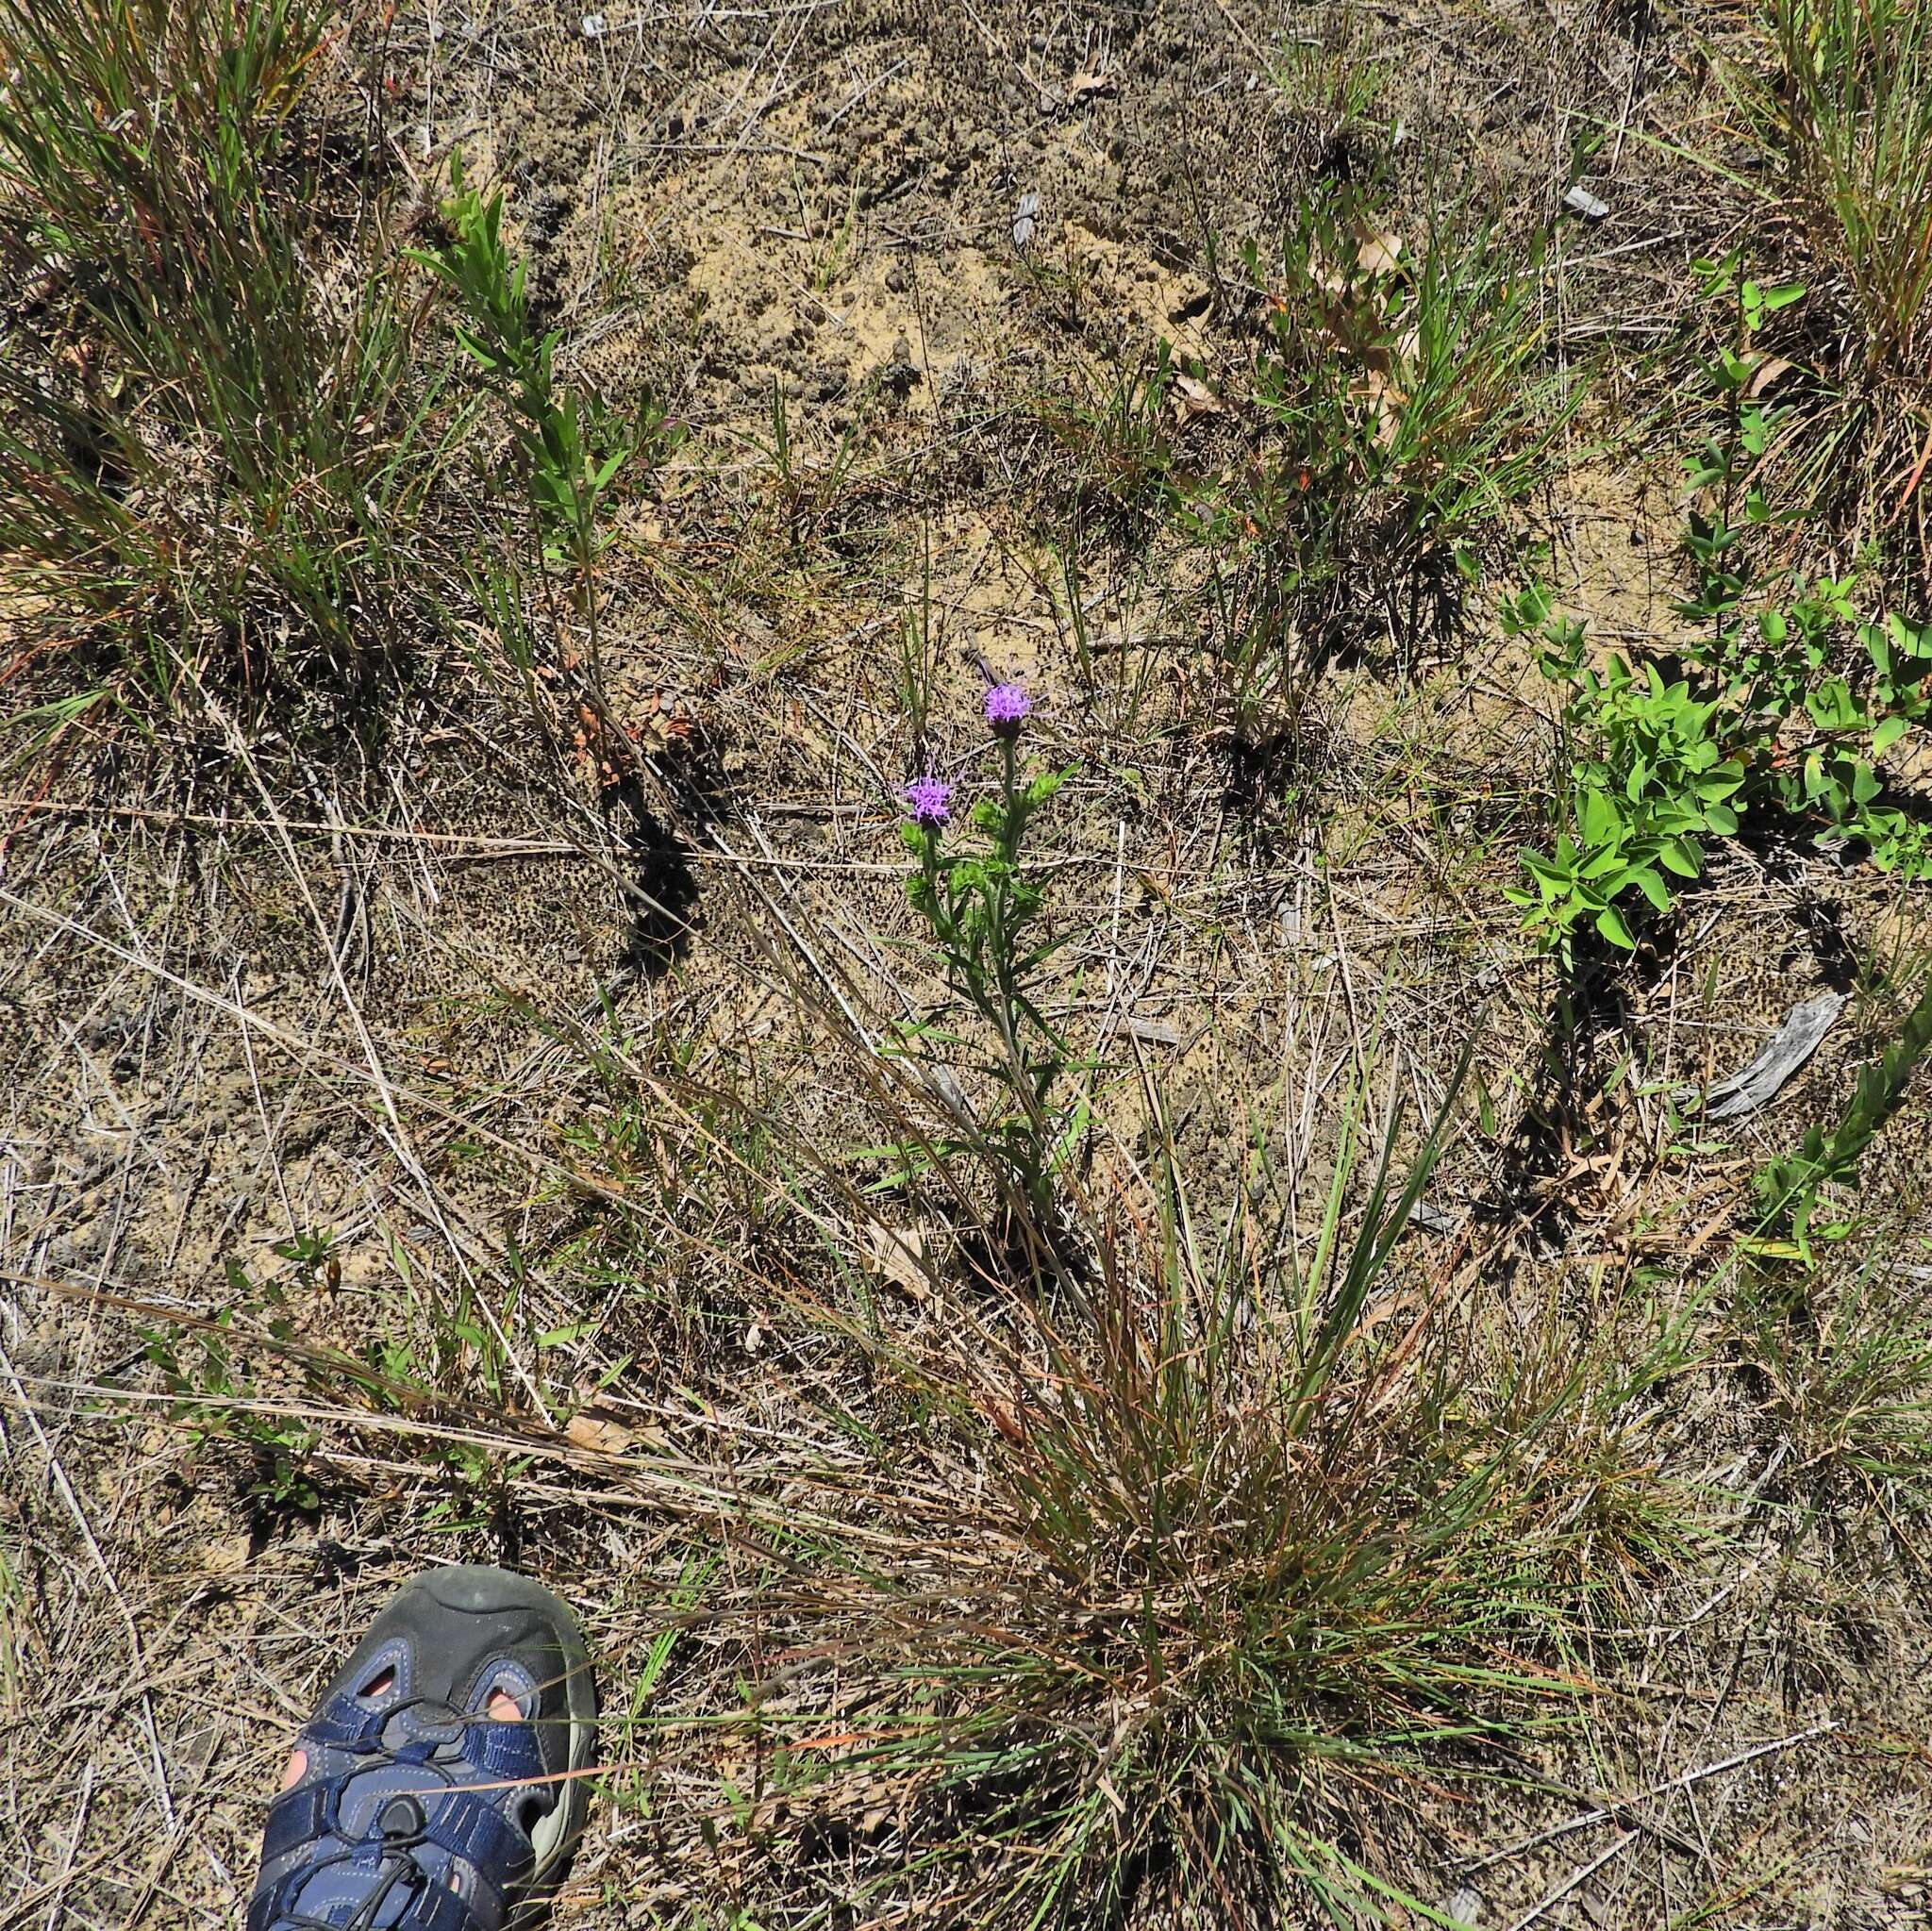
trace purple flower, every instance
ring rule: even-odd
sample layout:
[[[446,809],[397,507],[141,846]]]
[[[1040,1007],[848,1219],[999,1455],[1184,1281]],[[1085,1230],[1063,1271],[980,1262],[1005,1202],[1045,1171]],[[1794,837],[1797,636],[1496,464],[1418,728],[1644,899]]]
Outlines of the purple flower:
[[[1017,681],[1008,681],[990,689],[985,701],[985,718],[997,736],[1015,737],[1031,707],[1030,698],[1023,685]]]
[[[907,787],[905,794],[913,823],[930,830],[942,825],[949,820],[952,784],[930,775],[916,779]]]

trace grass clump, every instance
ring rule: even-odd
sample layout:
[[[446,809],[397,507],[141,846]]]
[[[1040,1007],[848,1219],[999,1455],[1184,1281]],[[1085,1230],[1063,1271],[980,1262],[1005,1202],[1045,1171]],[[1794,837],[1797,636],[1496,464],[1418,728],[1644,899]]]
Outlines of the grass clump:
[[[1344,25],[1329,34],[1285,40],[1275,51],[1267,70],[1270,81],[1291,106],[1312,117],[1331,150],[1340,149],[1359,124],[1369,121],[1380,108],[1391,78],[1391,61],[1376,52],[1374,36],[1358,18],[1347,18]]]
[[[1541,1328],[1410,1227],[1458,1122],[1459,1066],[1434,1125],[1411,1130],[1367,1048],[1321,1161],[1293,1155],[1294,1182],[1249,1188],[1270,1162],[1257,1144],[1232,1189],[1206,1179],[1175,1144],[1174,1097],[1156,1076],[1102,1065],[1041,964],[1071,923],[1031,842],[1051,808],[1012,686],[987,694],[998,774],[968,830],[938,776],[910,787],[908,887],[929,935],[927,1015],[910,1040],[786,924],[766,956],[790,985],[798,1031],[757,1049],[798,1069],[789,1077],[613,1049],[595,1067],[614,1131],[592,1156],[611,1232],[658,1256],[689,1244],[707,1191],[749,1191],[715,1223],[701,1307],[723,1339],[749,1328],[758,1368],[733,1346],[731,1383],[784,1401],[732,1448],[730,1542],[757,1573],[755,1631],[708,1676],[699,1723],[670,1712],[648,1734],[748,1919],[806,1923],[925,1913],[943,1923],[1107,1925],[1431,1914],[1449,1890],[1416,1790],[1480,1777],[1584,1701],[1625,1589],[1689,1552],[1698,1533],[1648,1443],[1655,1388],[1636,1366],[1609,1368],[1554,1297]],[[1077,1114],[1044,1074],[1094,1074]],[[849,1081],[862,1111],[827,1112]]]
[[[1196,1912],[1274,1923],[1300,1910],[1431,1913],[1425,1842],[1410,1835],[1406,1788],[1418,1776],[1457,1778],[1570,1709],[1584,1683],[1569,1665],[1605,1578],[1683,1540],[1666,1503],[1622,1493],[1643,1486],[1627,1443],[1610,1448],[1574,1363],[1502,1361],[1471,1306],[1455,1310],[1398,1247],[1445,1136],[1427,1135],[1405,1185],[1392,1178],[1399,1127],[1391,1107],[1378,1140],[1352,1107],[1319,1227],[1303,1236],[1240,1205],[1205,1214],[1161,1128],[1144,1171],[1115,1144],[1072,1207],[1087,1265],[1011,1298],[933,1274],[933,1318],[908,1324],[890,1307],[840,1325],[866,1361],[882,1464],[894,1470],[897,1551],[882,1556],[873,1532],[787,1546],[788,1605],[838,1663],[836,1676],[792,1686],[766,1723],[834,1732],[840,1751],[786,1750],[774,1774],[797,1814],[821,1819],[886,1798],[906,1819],[907,1866],[886,1857],[865,1894],[880,1906],[908,1884],[941,1886],[959,1923],[1185,1923]],[[1364,1816],[1400,1858],[1363,1852]],[[1613,1548],[1620,1518],[1639,1527],[1641,1550]],[[1582,1505],[1600,1485],[1620,1492],[1598,1509]]]
[[[1814,252],[1828,266],[1841,304],[1857,324],[1861,340],[1857,360],[1875,375],[1908,377],[1923,392],[1932,350],[1932,24],[1922,7],[1892,0],[1774,0],[1769,23],[1779,68],[1776,86],[1759,98],[1762,112],[1788,166],[1795,205]]]
[[[1541,244],[1513,239],[1495,219],[1466,208],[1434,215],[1414,241],[1373,218],[1366,200],[1344,192],[1308,203],[1284,246],[1282,290],[1270,301],[1271,349],[1260,369],[1260,400],[1280,440],[1257,518],[1290,542],[1291,575],[1307,592],[1343,591],[1374,557],[1397,637],[1414,634],[1422,597],[1445,564],[1468,574],[1483,542],[1500,533],[1505,515],[1550,471],[1555,445],[1581,399],[1581,386],[1549,362],[1541,291]]]
[[[1925,1336],[1913,1275],[1924,1271],[1874,1259],[1847,1279],[1809,1285],[1774,1277],[1760,1281],[1743,1307],[1742,1357],[1764,1377],[1770,1407],[1796,1450],[1795,1480],[1848,1479],[1890,1509],[1919,1510],[1932,1493],[1932,1340]]]
[[[0,547],[9,601],[58,618],[35,650],[63,650],[78,614],[97,695],[149,716],[206,684],[256,700],[314,684],[362,686],[393,652],[412,593],[406,557],[437,467],[436,385],[416,369],[411,304],[357,211],[367,195],[335,159],[316,81],[334,52],[329,8],[304,0],[0,1],[0,261],[33,292],[29,325],[14,330],[0,359]]]
[[[1140,534],[1175,499],[1177,456],[1168,419],[1184,370],[1178,367],[1172,344],[1163,339],[1152,347],[1131,355],[1123,347],[1109,359],[1077,364],[1065,392],[1039,401],[1036,411],[1068,464],[1067,493],[1078,513],[1125,536]]]
[[[1809,296],[1766,381],[1793,367],[1810,375],[1810,393],[1773,452],[1828,524],[1857,522],[1862,535],[1886,541],[1907,512],[1916,518],[1923,549],[1923,460],[1932,425],[1932,25],[1923,8],[1891,0],[1774,0],[1757,18],[1750,61],[1728,71],[1744,129],[1771,184],[1754,186],[1777,225],[1777,247],[1787,253],[1792,225],[1801,239],[1804,283],[1786,283],[1788,297]]]
[[[1495,218],[1466,208],[1435,214],[1411,237],[1381,219],[1367,190],[1339,185],[1304,203],[1274,267],[1249,250],[1248,272],[1266,297],[1267,341],[1256,366],[1256,400],[1264,424],[1258,450],[1242,474],[1194,503],[1213,586],[1217,643],[1240,733],[1293,704],[1301,679],[1340,649],[1377,645],[1406,657],[1424,636],[1447,633],[1512,512],[1558,463],[1560,443],[1585,391],[1585,372],[1566,370],[1551,358],[1543,309],[1541,240],[1517,238]]]

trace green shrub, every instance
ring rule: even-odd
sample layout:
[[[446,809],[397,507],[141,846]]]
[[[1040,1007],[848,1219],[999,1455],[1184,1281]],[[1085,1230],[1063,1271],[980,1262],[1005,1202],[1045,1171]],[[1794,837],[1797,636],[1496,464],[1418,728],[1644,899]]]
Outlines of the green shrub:
[[[591,573],[608,538],[599,514],[616,474],[636,455],[659,459],[676,441],[660,407],[648,393],[637,419],[625,418],[594,396],[587,400],[557,380],[553,367],[559,332],[538,333],[529,315],[524,263],[512,259],[500,235],[504,200],[501,190],[487,198],[463,185],[460,162],[454,167],[456,194],[442,211],[453,232],[443,246],[411,252],[411,258],[446,282],[462,305],[456,338],[489,391],[508,407],[520,483],[526,492],[549,557],[574,565],[588,600]]]
[[[1523,853],[1527,886],[1508,891],[1541,942],[1570,961],[1574,932],[1587,923],[1617,948],[1634,946],[1629,912],[1640,894],[1658,914],[1670,911],[1679,880],[1697,877],[1708,840],[1734,836],[1749,811],[1807,830],[1823,845],[1860,847],[1874,864],[1909,881],[1932,875],[1932,836],[1917,800],[1887,791],[1884,761],[1932,723],[1932,625],[1887,609],[1862,622],[1851,580],[1759,570],[1757,537],[1781,519],[1768,503],[1759,473],[1783,411],[1747,397],[1757,358],[1745,351],[1723,353],[1711,370],[1723,422],[1684,461],[1688,496],[1684,546],[1692,582],[1677,611],[1693,626],[1674,650],[1683,673],[1668,680],[1657,664],[1613,656],[1601,673],[1586,664],[1584,626],[1556,614],[1549,591],[1538,586],[1505,608],[1505,630],[1529,638],[1542,673],[1567,689],[1561,720],[1571,762],[1554,849]],[[1744,312],[1768,313],[1781,292],[1743,283]]]
[[[1721,704],[1694,700],[1684,678],[1667,684],[1654,662],[1636,669],[1617,655],[1601,674],[1573,659],[1544,657],[1550,674],[1574,675],[1577,690],[1565,709],[1572,732],[1591,741],[1571,771],[1570,826],[1559,831],[1553,852],[1523,854],[1531,889],[1509,891],[1511,899],[1525,908],[1525,927],[1567,955],[1572,931],[1588,918],[1610,943],[1628,949],[1635,941],[1619,903],[1639,892],[1660,912],[1670,909],[1672,877],[1696,877],[1704,836],[1733,834],[1740,824],[1732,802],[1744,781],[1744,768],[1712,731]],[[1515,608],[1515,624],[1548,602],[1534,591]]]
[[[1922,811],[1888,800],[1879,759],[1932,714],[1932,624],[1914,626],[1894,613],[1859,624],[1833,583],[1811,588],[1784,608],[1768,606],[1716,651],[1690,653],[1708,696],[1695,697],[1689,677],[1667,683],[1654,661],[1635,669],[1619,655],[1601,674],[1560,654],[1541,654],[1545,673],[1574,685],[1563,712],[1566,736],[1577,746],[1554,849],[1522,854],[1529,885],[1507,891],[1542,944],[1569,960],[1575,929],[1587,923],[1617,948],[1635,946],[1628,909],[1640,894],[1658,914],[1671,911],[1679,881],[1699,876],[1708,840],[1736,835],[1741,810],[1774,813],[1824,845],[1859,846],[1871,862],[1909,881],[1932,875],[1932,841]],[[1856,640],[1865,660],[1848,672],[1824,671],[1789,688],[1788,703],[1766,704],[1794,661],[1786,646],[1821,609]],[[1513,607],[1519,624],[1548,602],[1538,590]],[[1757,667],[1774,659],[1780,674],[1766,683]]]

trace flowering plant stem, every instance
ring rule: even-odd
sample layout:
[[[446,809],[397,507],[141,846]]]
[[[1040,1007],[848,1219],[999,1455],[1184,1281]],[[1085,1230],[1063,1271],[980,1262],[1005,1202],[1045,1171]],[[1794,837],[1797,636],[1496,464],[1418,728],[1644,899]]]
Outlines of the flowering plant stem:
[[[1043,889],[1023,863],[1022,851],[1030,822],[1070,774],[1065,771],[1022,774],[1016,732],[1000,732],[998,791],[974,807],[970,823],[985,839],[980,849],[945,850],[941,817],[916,818],[903,827],[906,841],[920,862],[908,886],[911,903],[927,920],[946,966],[948,980],[990,1026],[999,1048],[991,1069],[1011,1096],[1013,1108],[987,1133],[985,1150],[1000,1164],[1041,1223],[1051,1216],[1053,1173],[1064,1136],[1048,1112],[1050,1093],[1071,1057],[1066,1041],[1042,1013],[1037,996],[1040,970],[1063,941],[1036,938],[1034,929],[1043,905]]]

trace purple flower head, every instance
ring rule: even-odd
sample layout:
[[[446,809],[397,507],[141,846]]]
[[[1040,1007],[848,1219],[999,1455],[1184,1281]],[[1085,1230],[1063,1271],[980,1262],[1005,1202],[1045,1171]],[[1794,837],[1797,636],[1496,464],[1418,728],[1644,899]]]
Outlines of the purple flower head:
[[[1031,707],[1031,701],[1024,686],[1016,680],[997,685],[989,691],[985,702],[985,718],[997,736],[1015,737]]]
[[[909,807],[912,822],[924,828],[934,829],[946,824],[950,815],[951,783],[929,775],[915,780],[908,786],[904,794]]]

